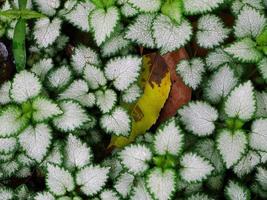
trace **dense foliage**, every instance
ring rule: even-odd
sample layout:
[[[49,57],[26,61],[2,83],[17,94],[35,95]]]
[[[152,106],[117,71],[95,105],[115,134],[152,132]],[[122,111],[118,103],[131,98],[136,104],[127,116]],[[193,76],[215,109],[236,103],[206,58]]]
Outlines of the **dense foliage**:
[[[53,0],[6,0],[1,3],[0,18],[0,61],[3,66],[10,58],[16,69],[15,75],[0,85],[0,200],[80,200],[84,199],[103,200],[172,200],[179,199],[198,200],[227,199],[234,200],[267,199],[267,20],[266,16],[267,0]],[[158,52],[157,58],[185,47],[189,54],[189,58],[180,60],[176,67],[176,72],[187,86],[193,90],[192,100],[177,110],[177,114],[158,125],[147,121],[145,134],[138,133],[132,109],[140,99],[158,101],[150,96],[153,91],[144,90],[143,80],[147,72],[145,66],[144,52]],[[107,147],[110,139],[132,137],[134,131],[136,135],[128,142],[124,142],[119,148]],[[152,88],[157,88],[157,83],[151,83]]]

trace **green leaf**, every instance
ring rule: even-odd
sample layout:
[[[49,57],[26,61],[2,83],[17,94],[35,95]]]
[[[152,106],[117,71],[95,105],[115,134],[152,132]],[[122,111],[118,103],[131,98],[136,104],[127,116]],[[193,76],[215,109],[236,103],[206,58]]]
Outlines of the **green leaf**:
[[[26,26],[26,21],[23,19],[19,19],[15,27],[13,39],[12,48],[16,66],[17,71],[20,71],[24,69],[26,64],[26,53],[25,44]]]
[[[93,30],[93,34],[96,42],[99,47],[103,42],[105,42],[107,38],[109,38],[114,31],[120,19],[120,13],[117,7],[111,7],[106,10],[104,9],[95,9],[90,15],[89,20],[90,26],[91,26]]]
[[[20,10],[21,9],[25,9],[27,5],[27,0],[18,0]]]
[[[259,61],[262,57],[262,54],[256,47],[257,44],[252,40],[249,38],[246,38],[236,41],[229,46],[224,49],[226,52],[241,62],[250,63],[255,63]]]
[[[85,167],[78,171],[76,175],[76,184],[80,186],[80,190],[86,195],[91,196],[96,194],[103,189],[108,179],[109,168],[107,167],[101,167],[97,165],[95,166],[90,165],[90,166]]]
[[[180,164],[182,167],[181,171],[180,169],[180,174],[181,178],[187,182],[191,182],[189,183],[201,181],[205,179],[211,174],[214,169],[214,168],[211,163],[207,160],[203,158],[195,153],[187,153],[182,156]]]
[[[243,131],[239,130],[233,132],[229,130],[225,129],[218,134],[216,141],[217,145],[217,149],[218,149],[225,163],[227,169],[228,169],[234,165],[240,160],[242,156],[246,151],[248,144],[247,138],[246,134]]]
[[[240,184],[240,183],[230,180],[228,184],[225,189],[225,196],[230,200],[247,200],[251,199],[250,196],[250,191],[245,187]]]
[[[150,171],[147,176],[146,181],[146,185],[151,194],[154,198],[152,199],[163,200],[171,200],[176,190],[176,175],[175,171],[171,169],[163,170],[159,168],[155,168],[151,170]]]
[[[0,115],[0,137],[9,137],[15,135],[19,133],[27,126],[28,122],[28,118],[24,115],[23,114],[21,109],[20,108],[20,107],[14,105],[10,105],[1,110]]]
[[[127,2],[129,3],[135,8],[141,11],[142,12],[157,12],[160,8],[161,4],[161,0],[128,0]]]
[[[178,24],[180,24],[182,19],[183,11],[183,1],[181,0],[174,0],[172,1],[167,1],[162,5],[161,10],[162,13],[167,16],[173,20]]]
[[[40,163],[47,154],[49,146],[50,146],[52,138],[52,132],[49,126],[43,123],[40,123],[35,126],[28,126],[19,136],[19,142],[21,146],[21,148],[25,151],[26,155]]]
[[[255,97],[254,88],[251,81],[248,81],[235,87],[231,92],[227,98],[225,102],[224,113],[230,118],[237,118],[241,120],[242,121],[248,121],[252,118],[255,113],[256,109],[256,102]]]
[[[0,15],[6,17],[10,19],[20,19],[18,18],[25,19],[32,19],[45,17],[46,16],[38,12],[32,10],[26,9],[21,9],[23,10],[17,9],[11,9],[9,10],[5,10],[7,11],[0,12]]]
[[[74,178],[73,177],[71,173],[67,170],[61,167],[56,165],[48,164],[47,168],[46,183],[47,187],[53,194],[58,195],[63,195],[74,190],[75,188]]]
[[[184,0],[184,4],[185,12],[187,15],[194,15],[201,14],[205,13],[210,12],[219,7],[224,1],[225,0]]]
[[[97,8],[108,8],[114,5],[115,3],[115,1],[113,0],[91,0],[95,5]]]
[[[120,174],[118,178],[116,180],[114,184],[114,187],[119,194],[124,198],[125,198],[131,193],[133,185],[134,185],[135,178],[134,175],[133,175],[129,173],[125,172],[125,173]]]
[[[267,43],[267,27],[261,32],[262,33],[258,35],[256,39],[257,44],[259,44],[261,46],[265,45],[266,47]]]

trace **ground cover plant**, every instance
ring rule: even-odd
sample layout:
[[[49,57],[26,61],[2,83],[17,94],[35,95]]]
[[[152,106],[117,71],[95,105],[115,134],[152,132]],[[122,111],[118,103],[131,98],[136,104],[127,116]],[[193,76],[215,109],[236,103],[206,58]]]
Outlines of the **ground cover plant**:
[[[223,199],[236,200],[267,199],[267,31],[267,0],[83,0],[0,0],[0,183],[0,200],[7,200],[195,200],[212,200]]]

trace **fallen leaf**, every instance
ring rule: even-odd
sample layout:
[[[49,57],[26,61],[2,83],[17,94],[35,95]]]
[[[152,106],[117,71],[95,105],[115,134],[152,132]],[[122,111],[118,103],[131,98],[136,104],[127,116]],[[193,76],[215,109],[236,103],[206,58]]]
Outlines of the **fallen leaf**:
[[[131,105],[126,106],[131,113],[131,115],[133,120],[132,125],[132,131],[129,137],[124,137],[112,136],[108,149],[112,149],[116,147],[122,147],[134,141],[137,136],[145,133],[151,126],[155,124],[159,116],[160,112],[166,101],[169,95],[171,87],[171,77],[169,68],[165,61],[163,57],[158,54],[154,53],[153,54],[149,54],[143,57],[143,69],[142,74],[139,80],[139,84],[144,92],[137,102],[138,103]]]
[[[175,115],[177,110],[183,105],[189,102],[191,98],[192,91],[191,88],[185,85],[182,79],[176,72],[176,66],[179,62],[179,61],[184,59],[188,59],[188,56],[186,51],[183,47],[177,51],[172,52],[168,53],[163,56],[166,62],[170,69],[171,75],[171,80],[172,84],[170,93],[168,98],[162,110],[161,111],[160,116],[158,119],[157,124],[159,124],[171,117]]]

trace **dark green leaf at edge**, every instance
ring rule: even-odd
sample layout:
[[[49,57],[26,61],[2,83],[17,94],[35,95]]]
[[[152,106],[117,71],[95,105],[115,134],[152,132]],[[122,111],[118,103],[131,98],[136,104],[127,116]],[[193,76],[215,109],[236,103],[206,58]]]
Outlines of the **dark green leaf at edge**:
[[[12,48],[16,66],[16,68],[18,72],[24,69],[26,64],[26,51],[25,44],[26,26],[26,20],[24,19],[19,19],[15,27],[13,39]]]

